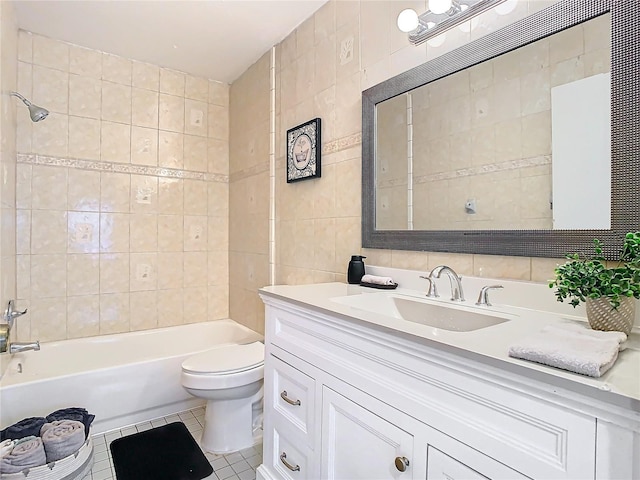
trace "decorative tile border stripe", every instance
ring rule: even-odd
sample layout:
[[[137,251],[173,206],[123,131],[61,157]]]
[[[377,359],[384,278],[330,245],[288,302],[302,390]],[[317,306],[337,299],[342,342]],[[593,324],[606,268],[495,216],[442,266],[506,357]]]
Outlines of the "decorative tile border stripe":
[[[325,144],[322,147],[322,154],[325,155],[330,154],[356,146],[362,144],[362,132],[357,133],[346,137],[341,138]]]
[[[262,163],[237,172],[232,173],[229,177],[229,182],[235,182],[248,177],[256,175],[262,173],[269,172],[270,168],[269,161]]]
[[[191,171],[159,167],[155,167],[127,164],[122,164],[98,161],[47,156],[35,154],[17,154],[17,162],[25,164],[52,166],[107,172],[121,173],[162,177],[199,180],[210,182],[229,183],[229,175]]]
[[[416,176],[413,180],[414,184],[424,183],[452,179],[474,176],[503,171],[516,170],[521,168],[551,165],[551,156],[546,155],[497,163],[462,169],[449,172],[444,172],[430,175]]]

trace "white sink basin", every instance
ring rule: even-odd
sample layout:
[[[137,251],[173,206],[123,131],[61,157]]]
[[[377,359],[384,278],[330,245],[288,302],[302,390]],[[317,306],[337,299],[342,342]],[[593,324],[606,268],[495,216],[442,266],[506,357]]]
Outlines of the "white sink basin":
[[[500,324],[515,318],[513,315],[487,310],[483,307],[477,307],[464,304],[459,305],[427,300],[394,293],[381,292],[346,296],[332,298],[331,301],[365,311],[384,315],[449,331],[468,332]]]

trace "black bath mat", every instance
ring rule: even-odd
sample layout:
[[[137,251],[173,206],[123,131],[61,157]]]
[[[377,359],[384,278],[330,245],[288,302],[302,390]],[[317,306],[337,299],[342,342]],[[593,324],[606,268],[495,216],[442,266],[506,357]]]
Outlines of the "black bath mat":
[[[183,422],[175,422],[166,425],[116,439],[110,445],[117,480],[199,480],[208,476],[213,472],[213,468],[185,426]]]

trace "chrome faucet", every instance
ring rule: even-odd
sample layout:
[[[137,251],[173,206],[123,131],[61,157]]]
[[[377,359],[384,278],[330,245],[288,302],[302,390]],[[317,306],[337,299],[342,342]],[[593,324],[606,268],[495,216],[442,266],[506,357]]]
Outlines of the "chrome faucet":
[[[443,272],[449,277],[451,288],[451,301],[465,301],[464,296],[461,279],[453,269],[445,265],[441,265],[436,267],[432,270],[427,278],[430,283],[430,287],[426,297],[437,297],[438,295],[434,280],[440,277]]]
[[[39,340],[35,342],[25,343],[14,342],[9,345],[9,353],[12,354],[31,350],[36,351],[40,350],[40,345]]]
[[[483,286],[480,291],[476,305],[479,306],[489,306],[493,305],[489,302],[488,292],[492,289],[500,289],[505,288],[501,285],[489,285],[487,286]]]
[[[22,351],[24,346],[24,350],[40,350],[39,342],[21,345],[17,343],[11,344],[9,342],[11,330],[16,318],[27,313],[27,310],[21,311],[14,310],[14,300],[9,300],[7,307],[3,314],[2,319],[6,323],[0,323],[0,353],[3,353],[7,351],[7,346],[9,346],[10,353]]]

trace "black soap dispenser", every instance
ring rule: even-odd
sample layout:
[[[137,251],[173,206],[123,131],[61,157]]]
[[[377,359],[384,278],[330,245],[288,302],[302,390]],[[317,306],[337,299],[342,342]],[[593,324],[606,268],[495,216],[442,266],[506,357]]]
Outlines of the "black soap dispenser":
[[[350,261],[348,265],[347,278],[349,284],[359,284],[362,278],[365,274],[365,268],[363,260],[366,257],[358,255],[352,255]]]

